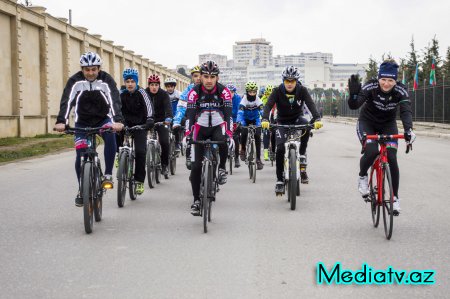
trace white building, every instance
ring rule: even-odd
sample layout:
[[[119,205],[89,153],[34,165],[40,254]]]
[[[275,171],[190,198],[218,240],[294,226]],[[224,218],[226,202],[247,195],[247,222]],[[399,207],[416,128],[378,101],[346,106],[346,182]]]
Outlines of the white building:
[[[267,41],[263,38],[258,38],[256,39],[252,39],[249,41],[238,41],[233,47],[233,52],[234,66],[240,67],[243,66],[265,66],[273,64],[273,47],[270,42]]]
[[[279,55],[275,56],[273,60],[275,66],[282,66],[293,65],[297,67],[303,67],[306,61],[322,61],[329,64],[333,64],[333,57],[332,53],[313,52],[311,53],[303,53],[291,55]]]
[[[220,68],[219,81],[220,83],[225,85],[230,83],[235,85],[237,88],[239,94],[243,93],[245,89],[245,84],[247,81],[247,68],[245,67],[223,67],[225,68]]]
[[[199,55],[199,65],[200,65],[205,62],[211,60],[216,62],[219,67],[219,69],[227,66],[227,57],[226,55],[214,54],[209,53],[207,54],[203,54]]]

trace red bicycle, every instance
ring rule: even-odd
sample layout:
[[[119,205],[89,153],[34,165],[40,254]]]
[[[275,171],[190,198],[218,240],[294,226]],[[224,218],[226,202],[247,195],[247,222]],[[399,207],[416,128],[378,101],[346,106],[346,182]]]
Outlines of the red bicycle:
[[[374,227],[378,227],[380,216],[380,210],[383,209],[383,218],[385,234],[388,241],[391,238],[393,229],[393,208],[394,198],[391,175],[388,161],[387,150],[387,143],[393,141],[400,139],[404,139],[404,135],[399,134],[395,135],[368,135],[364,133],[363,138],[363,147],[362,154],[364,152],[367,140],[375,140],[380,146],[379,154],[373,163],[370,169],[369,186],[369,195],[366,199],[366,202],[371,202],[371,210],[373,223]],[[407,143],[406,154],[413,148],[411,144]]]

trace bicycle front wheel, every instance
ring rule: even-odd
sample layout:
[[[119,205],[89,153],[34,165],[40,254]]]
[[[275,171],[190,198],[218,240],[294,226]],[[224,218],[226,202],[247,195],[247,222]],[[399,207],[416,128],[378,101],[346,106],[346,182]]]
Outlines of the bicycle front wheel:
[[[289,171],[288,192],[288,199],[290,203],[290,207],[292,211],[296,209],[296,205],[297,183],[297,172],[296,161],[297,163],[296,154],[296,150],[294,149],[290,149],[289,154]]]
[[[201,188],[202,213],[204,230],[204,233],[207,233],[208,213],[209,209],[209,201],[208,197],[209,191],[209,176],[210,168],[209,164],[205,164],[203,167],[203,172]]]
[[[102,201],[104,190],[102,186],[101,173],[101,168],[99,160],[98,162],[94,172],[95,174],[95,188],[94,192],[95,196],[94,201],[94,218],[96,222],[100,222],[102,218]]]
[[[381,207],[378,203],[378,188],[379,182],[377,182],[376,170],[371,167],[370,171],[369,192],[369,198],[371,206],[371,211],[372,219],[374,227],[378,227],[379,223],[380,215],[380,207]]]
[[[93,199],[94,195],[93,192],[94,188],[93,185],[92,162],[85,162],[83,170],[82,182],[82,186],[83,206],[84,222],[85,232],[88,234],[92,233],[93,227]]]
[[[232,172],[233,166],[233,155],[229,153],[228,155],[229,167],[229,172],[231,176],[233,172],[233,170]]]
[[[155,148],[153,143],[149,143],[147,149],[146,155],[146,159],[147,177],[148,185],[150,188],[154,188],[156,183],[155,180],[155,167],[154,154]]]
[[[127,176],[128,166],[128,156],[127,152],[124,151],[120,153],[119,158],[119,166],[117,174],[118,183],[117,198],[117,203],[120,208],[124,206],[126,193]]]
[[[382,197],[383,213],[383,217],[385,233],[387,239],[390,240],[392,235],[393,227],[393,205],[394,199],[390,169],[388,164],[384,164],[383,187]]]
[[[251,178],[253,183],[257,182],[256,181],[256,169],[257,167],[256,162],[255,141],[253,141],[251,145],[252,161],[252,176]]]

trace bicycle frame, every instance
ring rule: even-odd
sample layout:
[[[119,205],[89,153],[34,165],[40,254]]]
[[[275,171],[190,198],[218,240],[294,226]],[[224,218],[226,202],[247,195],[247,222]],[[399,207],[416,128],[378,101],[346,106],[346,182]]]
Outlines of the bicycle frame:
[[[248,132],[246,144],[246,162],[249,162],[250,148],[251,144],[255,141],[255,138],[256,130],[258,127],[254,125],[247,125],[249,126],[244,126],[241,128],[249,130],[248,131]],[[256,159],[256,153],[254,153],[255,157],[252,157]],[[255,149],[256,151],[256,148]]]

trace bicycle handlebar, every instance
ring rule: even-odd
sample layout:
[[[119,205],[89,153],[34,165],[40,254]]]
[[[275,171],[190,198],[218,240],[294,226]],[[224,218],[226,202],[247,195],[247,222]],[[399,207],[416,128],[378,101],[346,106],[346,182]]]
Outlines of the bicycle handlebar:
[[[226,141],[217,141],[205,140],[193,141],[195,140],[190,140],[189,143],[192,144],[204,144],[202,145],[211,144],[226,144]]]
[[[112,127],[89,127],[83,128],[66,126],[64,133],[69,134],[74,134],[79,132],[83,132],[87,134],[96,134],[102,132],[100,133],[107,132],[111,132],[113,131]]]
[[[314,124],[310,124],[296,125],[288,125],[274,124],[276,125],[271,125],[271,127],[280,128],[297,129],[306,129],[310,128],[312,129],[314,128]]]
[[[384,142],[396,140],[401,139],[405,139],[404,135],[400,134],[395,134],[391,135],[381,134],[368,135],[364,132],[362,140],[363,141],[363,145],[361,153],[362,154],[364,153],[367,140],[374,140]],[[407,145],[406,151],[407,155],[411,149],[412,151],[412,144],[406,141]]]

